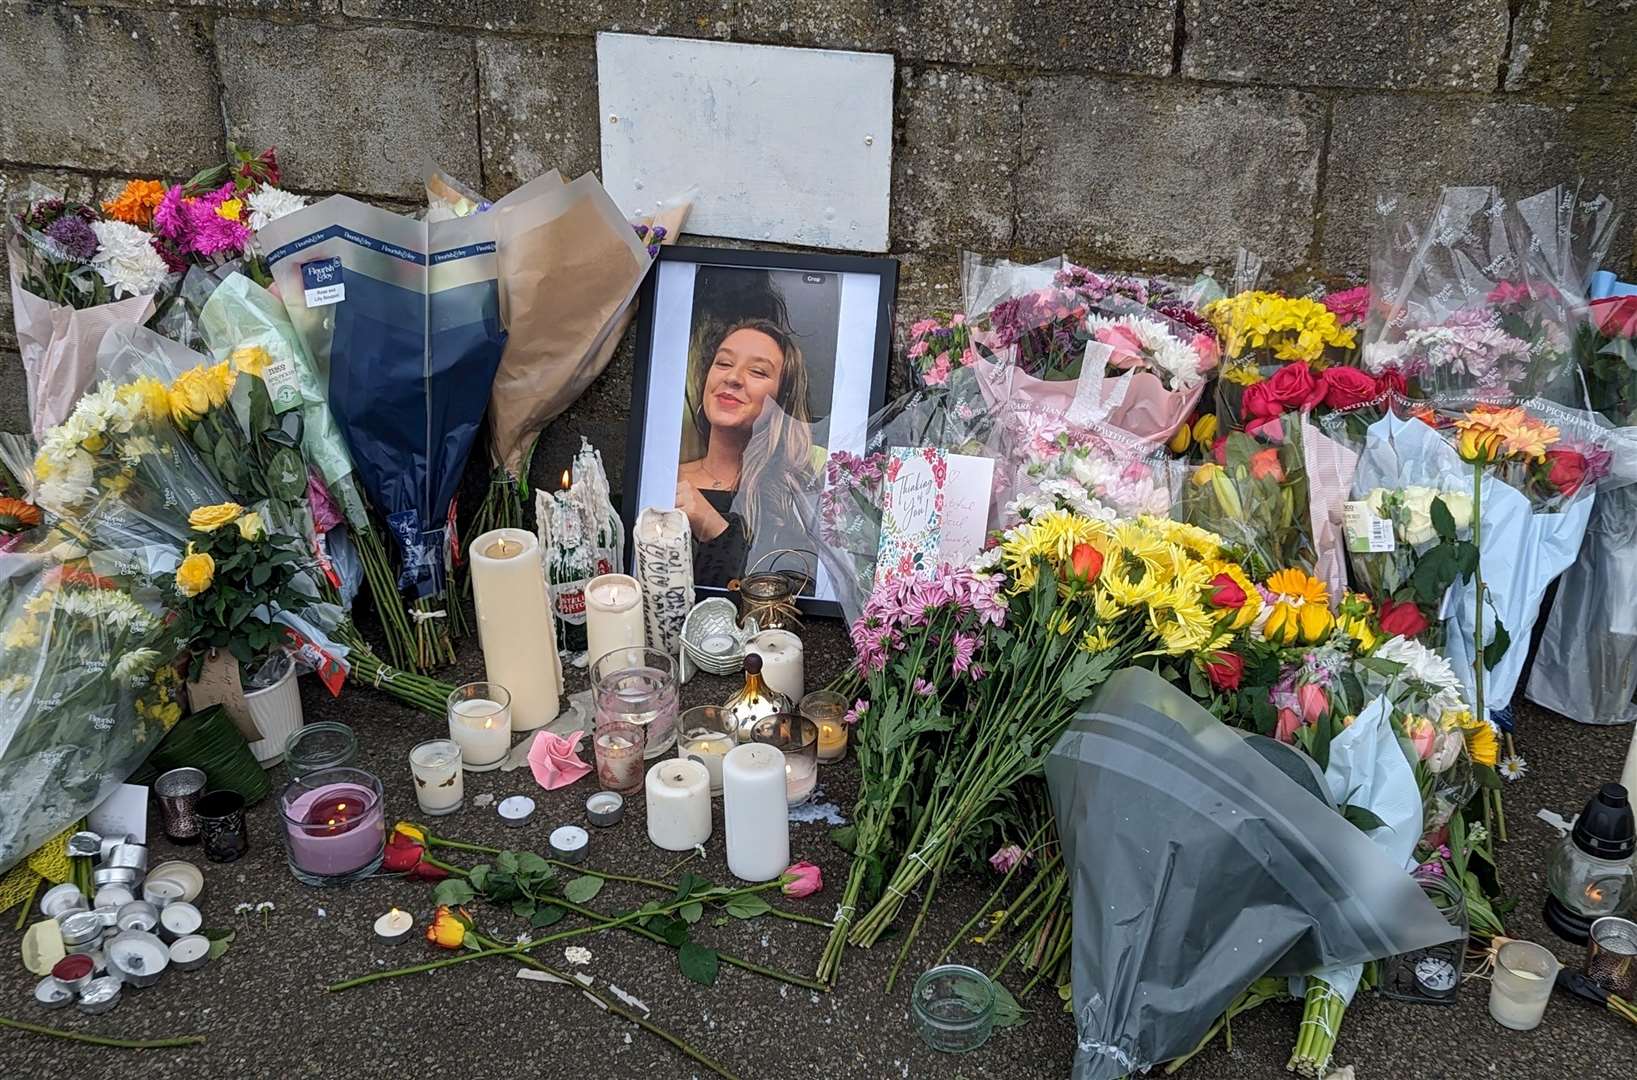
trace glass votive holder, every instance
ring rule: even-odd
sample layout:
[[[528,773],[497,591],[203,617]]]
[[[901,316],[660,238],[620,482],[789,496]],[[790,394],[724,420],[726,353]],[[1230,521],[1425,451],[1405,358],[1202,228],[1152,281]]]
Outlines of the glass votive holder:
[[[934,1050],[947,1053],[962,1053],[976,1050],[986,1042],[993,1030],[996,996],[993,984],[982,972],[964,965],[940,965],[919,976],[912,993],[912,1012],[918,1032],[925,1043]]]
[[[818,767],[818,726],[812,721],[794,714],[779,714],[760,721],[754,726],[752,741],[772,745],[782,752],[785,760],[787,805],[793,807],[804,803],[811,797],[816,786]]]
[[[419,809],[428,816],[442,816],[458,810],[463,805],[464,789],[461,746],[451,738],[423,741],[412,749],[409,758]]]
[[[1508,1028],[1521,1031],[1531,1030],[1539,1025],[1554,988],[1560,964],[1550,951],[1535,943],[1515,940],[1506,942],[1497,951],[1489,999],[1489,1013],[1495,1021]]]
[[[461,746],[463,770],[483,772],[496,770],[503,764],[511,749],[511,695],[506,688],[495,683],[479,681],[461,685],[451,692],[447,704],[450,738]]]
[[[678,691],[676,661],[664,651],[632,646],[614,649],[596,659],[590,667],[595,696],[596,722],[619,721],[638,724],[646,728],[646,757],[650,759],[664,755],[675,744],[678,709]]]
[[[206,784],[206,773],[199,768],[185,767],[167,770],[154,781],[153,792],[158,803],[163,827],[167,837],[177,844],[194,844],[200,839],[200,824],[197,814],[197,805]]]
[[[200,796],[196,808],[199,823],[201,845],[208,860],[215,862],[234,862],[249,850],[245,798],[236,791],[221,789],[206,792]]]
[[[594,732],[593,741],[595,762],[599,784],[603,789],[624,794],[629,794],[641,789],[645,778],[646,740],[648,730],[645,726],[629,722],[613,720],[598,723]]]
[[[374,873],[382,861],[386,837],[383,791],[379,780],[370,773],[351,767],[338,767],[312,773],[289,782],[279,796],[279,809],[288,862],[293,875],[304,884],[319,887],[349,883]]]
[[[716,705],[704,705],[691,708],[682,713],[678,720],[677,757],[696,761],[705,766],[709,775],[709,791],[712,796],[721,795],[723,786],[722,765],[724,756],[737,744],[735,722],[726,709]]]
[[[800,715],[818,725],[818,760],[822,763],[831,763],[841,760],[845,755],[848,743],[848,730],[844,718],[850,706],[849,698],[835,691],[821,690],[806,694],[801,700],[799,707]]]
[[[350,765],[357,755],[358,747],[357,737],[350,726],[336,722],[319,722],[306,725],[292,732],[285,744],[284,757],[286,767],[292,777],[298,777],[322,769]]]

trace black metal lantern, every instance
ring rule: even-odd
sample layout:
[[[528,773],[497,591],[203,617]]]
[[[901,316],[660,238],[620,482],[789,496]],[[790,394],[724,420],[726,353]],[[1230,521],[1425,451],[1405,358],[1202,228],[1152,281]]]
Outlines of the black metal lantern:
[[[1548,897],[1544,912],[1545,922],[1562,938],[1585,944],[1592,923],[1601,917],[1623,915],[1637,899],[1637,884],[1633,877],[1633,855],[1637,850],[1637,826],[1625,787],[1619,784],[1605,784],[1586,805],[1568,837],[1561,840],[1548,859]]]

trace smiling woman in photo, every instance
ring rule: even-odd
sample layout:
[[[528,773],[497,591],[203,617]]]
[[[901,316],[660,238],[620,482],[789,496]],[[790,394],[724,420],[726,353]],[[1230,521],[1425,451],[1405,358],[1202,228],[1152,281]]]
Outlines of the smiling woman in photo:
[[[690,417],[704,452],[678,466],[676,505],[686,513],[695,539],[695,579],[702,584],[721,585],[743,573],[751,546],[762,552],[784,545],[773,541],[795,527],[792,500],[803,470],[809,468],[812,443],[808,372],[799,343],[787,329],[769,319],[745,319],[733,323],[705,339],[689,365]]]

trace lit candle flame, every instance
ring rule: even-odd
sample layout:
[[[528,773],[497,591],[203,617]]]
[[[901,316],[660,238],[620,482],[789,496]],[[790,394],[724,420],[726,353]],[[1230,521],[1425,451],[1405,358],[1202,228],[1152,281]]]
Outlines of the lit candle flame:
[[[1597,905],[1601,905],[1604,901],[1604,891],[1596,882],[1586,887],[1585,895],[1590,904]]]
[[[562,472],[561,481],[561,488],[566,491],[570,489],[571,485],[570,470],[566,469]]]

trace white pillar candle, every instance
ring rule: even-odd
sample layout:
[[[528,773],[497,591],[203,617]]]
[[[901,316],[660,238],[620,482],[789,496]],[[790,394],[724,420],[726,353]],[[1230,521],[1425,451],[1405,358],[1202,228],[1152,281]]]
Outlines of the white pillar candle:
[[[667,851],[686,851],[704,843],[711,835],[711,802],[709,790],[710,777],[707,768],[698,762],[678,759],[666,759],[652,766],[646,774],[645,784],[648,835],[651,842]]]
[[[586,612],[587,652],[588,664],[614,650],[624,647],[643,647],[646,639],[641,587],[635,578],[622,574],[606,574],[591,579],[584,588]]]
[[[1623,769],[1621,783],[1627,790],[1628,795],[1633,801],[1637,801],[1637,730],[1634,731]]]
[[[760,632],[749,640],[746,646],[747,653],[754,652],[762,657],[762,679],[772,689],[787,696],[793,702],[799,703],[805,695],[804,682],[804,658],[802,642],[797,635],[787,630],[775,629]]]
[[[464,791],[462,753],[459,743],[450,738],[419,743],[410,753],[410,763],[419,807],[422,813],[435,816],[451,813],[462,806]]]
[[[535,730],[556,718],[559,712],[559,670],[552,657],[556,646],[547,587],[537,536],[521,529],[499,529],[479,535],[470,545],[471,577],[480,638],[488,681],[506,687],[512,694],[511,725],[516,732]]]
[[[513,728],[509,702],[499,702],[483,696],[453,700],[449,707],[450,738],[461,747],[463,768],[467,771],[491,771],[499,767],[509,753]],[[495,687],[490,690],[498,696],[501,688]]]
[[[784,754],[771,745],[751,743],[735,747],[723,760],[723,817],[729,871],[742,880],[757,882],[775,879],[790,865],[788,813]]]

